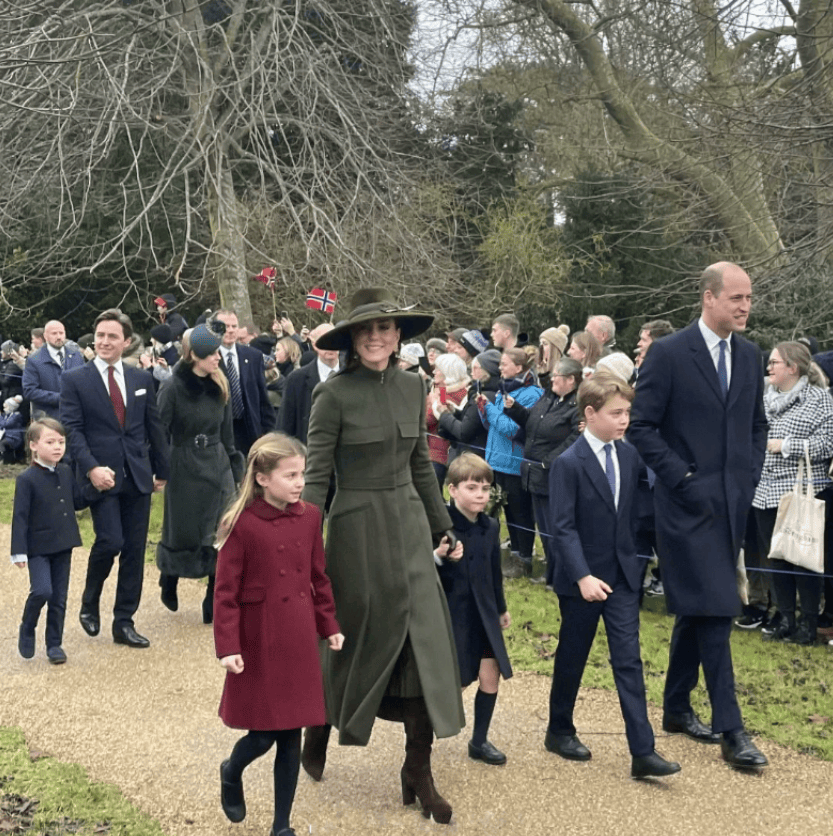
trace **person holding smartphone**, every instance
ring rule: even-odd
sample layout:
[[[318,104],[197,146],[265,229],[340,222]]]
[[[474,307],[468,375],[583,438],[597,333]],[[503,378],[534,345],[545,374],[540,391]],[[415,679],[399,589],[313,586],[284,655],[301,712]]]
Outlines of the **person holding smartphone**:
[[[428,396],[426,414],[426,425],[428,436],[429,455],[441,489],[444,483],[448,464],[450,442],[439,434],[438,429],[441,408],[457,411],[465,401],[470,380],[465,362],[456,354],[443,354],[436,358],[433,377],[434,381],[432,390]]]

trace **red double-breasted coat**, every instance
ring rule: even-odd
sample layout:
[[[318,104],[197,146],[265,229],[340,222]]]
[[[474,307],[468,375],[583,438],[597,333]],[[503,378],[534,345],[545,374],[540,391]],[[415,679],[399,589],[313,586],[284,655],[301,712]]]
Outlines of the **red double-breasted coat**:
[[[253,730],[277,730],[324,724],[325,718],[323,687],[317,640],[340,632],[329,578],[325,573],[325,559],[321,533],[320,512],[316,506],[300,501],[280,510],[259,498],[242,513],[218,555],[214,601],[214,634],[217,657],[242,654],[245,670],[239,674],[227,673],[219,710],[220,717],[229,727]]]

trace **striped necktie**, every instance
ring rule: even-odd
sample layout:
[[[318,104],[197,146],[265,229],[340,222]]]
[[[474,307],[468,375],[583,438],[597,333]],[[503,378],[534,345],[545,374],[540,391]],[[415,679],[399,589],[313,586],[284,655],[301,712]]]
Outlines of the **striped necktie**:
[[[226,371],[231,392],[232,410],[233,419],[237,419],[243,417],[244,405],[240,383],[232,351],[229,351],[226,355]]]
[[[63,349],[59,349],[57,353],[60,365],[63,371],[66,368],[65,363],[65,355]]]

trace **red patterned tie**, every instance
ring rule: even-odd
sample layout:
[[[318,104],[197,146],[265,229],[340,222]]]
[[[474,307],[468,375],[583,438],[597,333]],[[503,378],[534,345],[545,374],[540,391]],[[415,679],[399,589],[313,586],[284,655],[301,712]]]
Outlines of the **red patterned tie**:
[[[121,427],[124,428],[125,422],[125,406],[121,391],[115,378],[115,373],[114,366],[108,366],[109,382],[109,392],[115,414]]]

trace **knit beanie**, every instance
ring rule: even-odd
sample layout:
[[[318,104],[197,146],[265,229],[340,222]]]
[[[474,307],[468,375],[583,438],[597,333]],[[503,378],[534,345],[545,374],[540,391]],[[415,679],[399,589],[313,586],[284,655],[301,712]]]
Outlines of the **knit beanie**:
[[[595,368],[595,372],[605,371],[613,374],[626,382],[630,381],[633,375],[634,369],[634,362],[625,354],[621,352],[614,352],[599,359]]]
[[[491,377],[500,377],[499,367],[501,356],[501,352],[496,349],[490,349],[477,355],[476,359],[483,370]]]
[[[548,328],[539,334],[539,342],[547,342],[557,349],[563,355],[567,347],[568,337],[570,333],[570,326],[563,324],[556,327]]]

